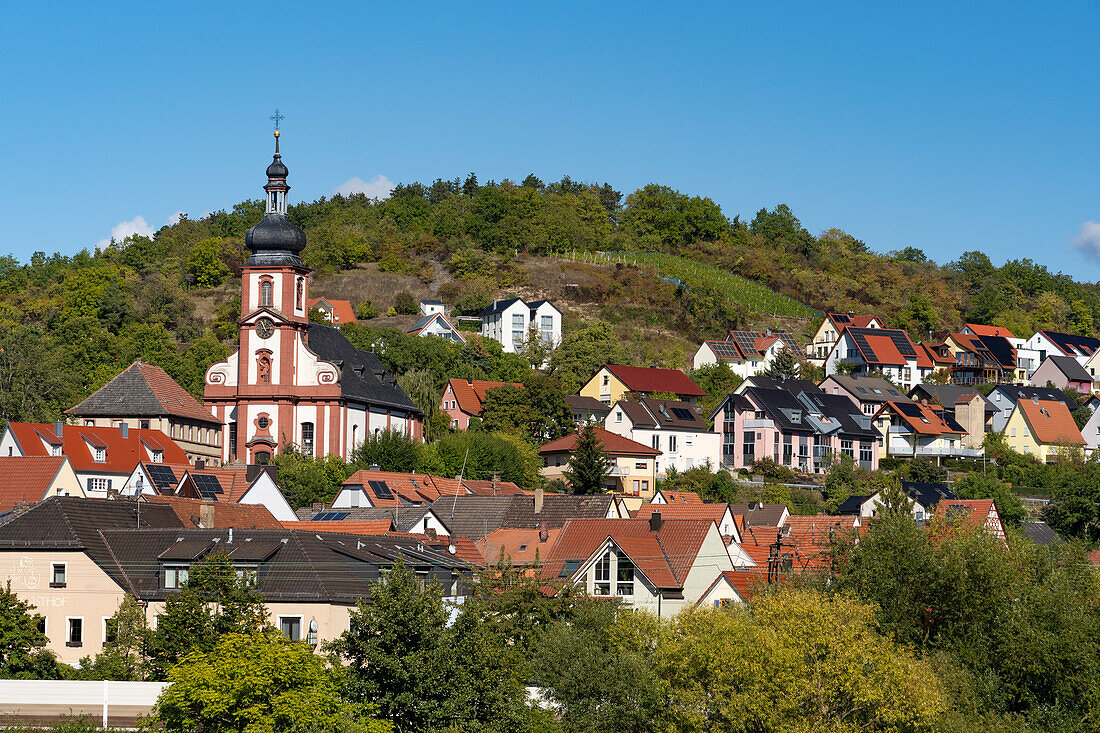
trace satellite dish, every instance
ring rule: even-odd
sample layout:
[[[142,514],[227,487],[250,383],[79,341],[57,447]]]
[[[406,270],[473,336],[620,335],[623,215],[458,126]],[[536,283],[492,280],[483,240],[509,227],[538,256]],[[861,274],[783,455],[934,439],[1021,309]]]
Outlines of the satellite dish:
[[[456,547],[453,543],[448,545],[448,552],[453,555],[456,554]]]
[[[318,633],[318,624],[316,619],[311,619],[309,625],[309,631],[312,633]]]

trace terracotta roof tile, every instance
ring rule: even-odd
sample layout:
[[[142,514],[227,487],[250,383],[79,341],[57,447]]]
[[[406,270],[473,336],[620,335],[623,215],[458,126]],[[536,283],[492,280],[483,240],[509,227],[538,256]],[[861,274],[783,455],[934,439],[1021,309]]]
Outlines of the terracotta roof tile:
[[[1068,408],[1061,402],[1022,399],[1017,403],[1038,442],[1046,444],[1061,443],[1084,446],[1085,442]]]
[[[598,426],[594,429],[606,452],[611,455],[657,456],[663,452],[624,437],[617,435]],[[540,454],[564,452],[572,452],[576,444],[578,433],[574,433],[541,445],[539,449]]]
[[[674,369],[667,369],[640,367],[607,364],[603,366],[617,377],[631,391],[651,393],[658,392],[666,392],[678,395],[691,396],[706,396],[706,392],[681,371]]]
[[[1007,338],[1015,338],[1011,331],[1004,327],[992,326],[970,323],[964,325],[979,336],[999,336]]]
[[[213,526],[206,528],[278,529],[282,526],[265,506],[259,505],[219,502],[205,502],[201,500],[175,496],[143,495],[141,501],[169,506],[176,514],[185,527],[201,527],[201,507],[205,504],[213,507]]]
[[[51,484],[61,469],[66,459],[62,457],[42,456],[5,456],[0,458],[0,512],[12,510],[17,502],[37,502],[45,498]]]
[[[367,493],[373,506],[378,507],[397,506],[399,502],[406,504],[428,504],[443,496],[464,495],[468,493],[458,480],[427,474],[404,473],[364,470],[360,470],[344,481],[343,486],[361,486]],[[369,482],[385,482],[391,496],[379,496]]]
[[[141,441],[156,441],[164,449],[163,462],[187,464],[187,457],[184,451],[159,430],[143,429],[129,429],[127,438],[123,438],[118,428],[74,425],[64,425],[60,439],[56,436],[53,424],[7,423],[24,454],[30,456],[50,456],[50,450],[42,441],[55,444],[60,441],[63,455],[67,457],[76,472],[130,473],[141,462],[150,458]],[[104,461],[98,463],[89,445],[89,441],[106,445],[106,456]]]
[[[501,559],[516,565],[523,565],[546,560],[552,547],[562,532],[562,528],[546,529],[546,541],[540,541],[540,530],[536,528],[500,528],[475,543],[487,562],[494,563]]]
[[[448,384],[454,394],[459,407],[464,413],[473,416],[480,416],[483,402],[487,392],[491,389],[506,387],[511,387],[523,389],[524,385],[520,383],[508,383],[494,381],[452,378],[448,380]]]
[[[337,325],[342,325],[350,323],[358,323],[354,310],[349,300],[337,300],[320,297],[322,298],[315,298],[307,299],[307,308],[313,308],[323,300],[330,306],[333,316],[333,323]]]

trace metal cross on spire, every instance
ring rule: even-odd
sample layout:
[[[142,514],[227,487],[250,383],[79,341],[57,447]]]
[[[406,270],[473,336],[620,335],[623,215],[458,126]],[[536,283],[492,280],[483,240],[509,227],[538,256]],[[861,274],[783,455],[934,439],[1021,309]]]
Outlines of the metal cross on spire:
[[[276,109],[273,115],[268,118],[274,121],[274,127],[277,132],[279,129],[280,121],[286,117],[280,113],[278,109]]]

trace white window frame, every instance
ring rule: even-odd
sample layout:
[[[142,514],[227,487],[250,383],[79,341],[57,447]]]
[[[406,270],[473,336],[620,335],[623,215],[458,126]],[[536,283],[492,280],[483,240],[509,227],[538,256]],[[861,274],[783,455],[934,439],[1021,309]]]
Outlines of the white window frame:
[[[285,615],[277,615],[277,621],[280,634],[291,641],[303,641],[303,629],[304,619],[303,615],[287,614]],[[284,630],[282,624],[284,620],[297,620],[298,626],[298,639],[291,639]]]

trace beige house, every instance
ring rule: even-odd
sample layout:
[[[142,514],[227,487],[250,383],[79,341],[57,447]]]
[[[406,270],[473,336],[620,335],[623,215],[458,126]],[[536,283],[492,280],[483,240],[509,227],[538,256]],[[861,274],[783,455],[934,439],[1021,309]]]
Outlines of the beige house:
[[[613,433],[599,427],[593,427],[610,460],[610,472],[605,487],[609,491],[618,494],[641,497],[647,499],[651,498],[656,486],[658,457],[662,455],[661,451]],[[569,483],[566,474],[578,436],[577,432],[547,443],[540,447],[539,454],[543,462],[542,475],[550,481],[559,480]]]
[[[694,405],[698,398],[706,396],[706,392],[681,371],[674,369],[635,367],[610,364],[605,364],[597,372],[581,389],[579,394],[584,397],[589,397],[609,405],[623,399],[624,395],[647,396],[655,394],[673,394],[679,399]]]
[[[843,331],[849,327],[883,329],[884,325],[877,317],[860,315],[835,313],[828,313],[825,317],[815,333],[807,349],[807,357],[817,366],[823,366],[826,358]]]
[[[84,489],[68,458],[64,456],[13,456],[0,456],[0,516],[19,507],[29,505],[53,496],[85,496]]]
[[[188,462],[203,461],[212,466],[220,465],[222,454],[222,430],[217,418],[161,368],[138,360],[79,404],[65,413],[82,425],[98,427],[118,427],[123,424],[131,428],[159,430],[169,437],[186,453]]]
[[[153,627],[167,597],[184,587],[192,563],[214,553],[224,553],[240,572],[253,577],[266,602],[270,621],[289,638],[317,645],[333,639],[348,628],[350,612],[360,598],[369,596],[369,586],[400,556],[423,579],[439,583],[449,597],[461,593],[460,580],[470,574],[469,565],[451,554],[427,545],[428,538],[372,536],[368,546],[357,535],[277,529],[192,528],[183,524],[174,508],[164,503],[140,502],[129,500],[62,498],[50,498],[0,527],[0,582],[10,581],[12,590],[44,616],[49,649],[68,665],[99,652],[107,641],[106,621],[115,613],[127,593],[136,597],[146,610],[148,622]]]

